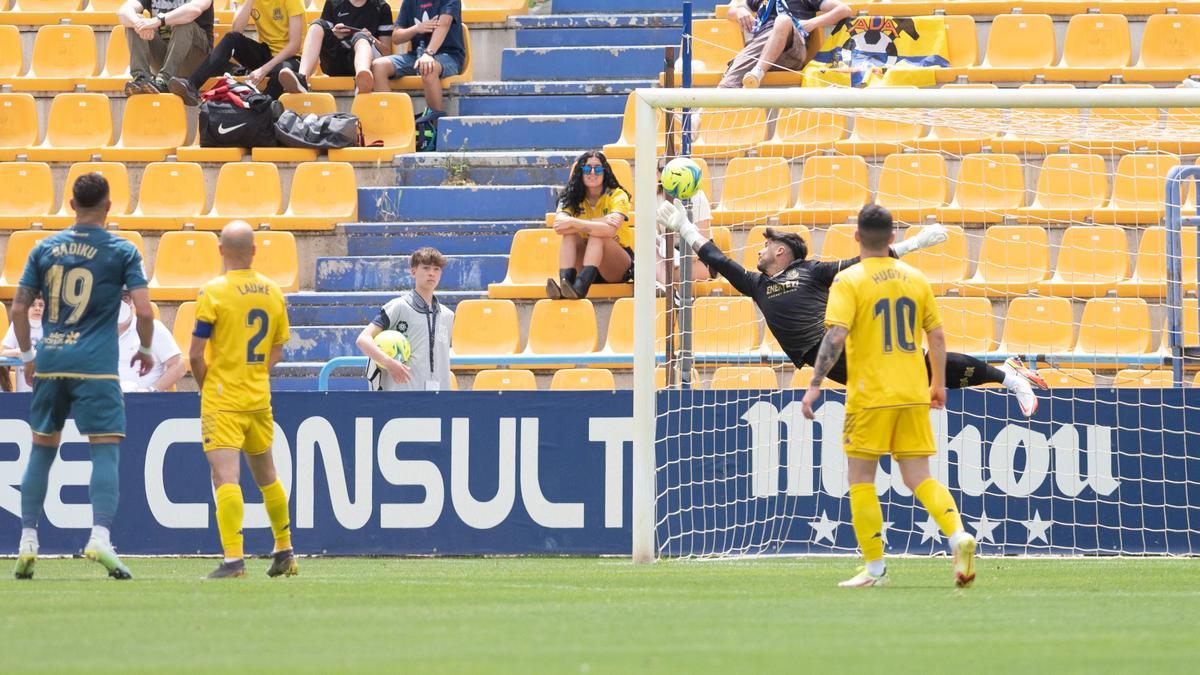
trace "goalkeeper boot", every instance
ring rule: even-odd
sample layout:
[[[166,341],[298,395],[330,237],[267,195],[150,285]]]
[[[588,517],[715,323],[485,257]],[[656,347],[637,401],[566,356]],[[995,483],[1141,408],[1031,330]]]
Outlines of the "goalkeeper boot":
[[[975,564],[974,557],[977,544],[976,539],[971,535],[965,532],[961,532],[958,541],[954,542],[953,547],[954,558],[953,565],[956,587],[965,588],[971,585],[975,578]]]
[[[273,562],[267,572],[269,577],[288,576],[294,576],[298,574],[298,564],[292,547],[284,550],[273,553]]]
[[[84,554],[86,558],[98,563],[104,567],[110,577],[120,580],[132,579],[132,574],[116,554],[111,544],[101,542],[92,537],[84,548]]]
[[[224,561],[212,572],[207,575],[206,579],[242,578],[246,575],[244,559],[239,559],[235,561]]]
[[[883,573],[879,575],[874,575],[869,572],[865,565],[858,568],[857,573],[851,578],[839,583],[838,586],[842,588],[864,588],[869,587],[884,586],[888,584],[890,580],[885,569]]]
[[[25,539],[20,542],[16,566],[14,572],[15,578],[20,579],[32,579],[34,575],[34,568],[37,557],[37,543],[29,539]]]
[[[1016,397],[1022,413],[1027,417],[1032,417],[1038,409],[1038,400],[1031,385],[1036,384],[1040,387],[1045,387],[1045,381],[1033,371],[1026,367],[1018,358],[1010,358],[998,368],[1007,374],[1015,377],[1014,383],[1009,387],[1009,391]]]
[[[1033,385],[1041,389],[1048,389],[1049,387],[1045,379],[1040,376],[1037,371],[1029,367],[1018,357],[1010,357],[1005,361],[1004,366],[1007,366],[1013,372],[1029,381]]]

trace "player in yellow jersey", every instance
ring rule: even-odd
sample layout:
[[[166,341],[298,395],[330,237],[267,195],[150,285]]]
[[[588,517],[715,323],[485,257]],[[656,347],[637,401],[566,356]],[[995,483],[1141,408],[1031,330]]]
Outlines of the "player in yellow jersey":
[[[262,493],[275,541],[269,576],[294,575],[299,571],[292,548],[287,496],[277,477],[272,455],[273,425],[269,379],[269,370],[282,359],[282,348],[289,338],[289,326],[283,293],[274,282],[250,268],[255,250],[252,227],[242,221],[231,222],[222,230],[220,248],[226,273],[208,282],[200,292],[196,313],[196,325],[189,353],[193,375],[201,391],[201,424],[204,450],[209,463],[216,496],[217,521],[225,560],[208,578],[240,577],[245,575],[242,528],[244,501],[239,483],[240,453],[244,451],[252,474]]]
[[[820,395],[820,385],[845,348],[847,355],[846,407],[843,442],[848,461],[852,523],[867,565],[840,587],[866,587],[883,585],[889,582],[883,558],[883,514],[874,486],[879,458],[889,453],[899,465],[904,481],[950,540],[956,584],[962,588],[974,581],[975,538],[963,529],[961,516],[950,492],[930,475],[929,458],[936,452],[928,409],[945,407],[945,341],[940,318],[928,280],[916,269],[889,256],[889,246],[896,240],[891,214],[882,207],[868,206],[860,213],[856,238],[860,245],[861,262],[838,273],[832,286],[825,319],[827,330],[816,359],[814,376],[801,404],[804,415],[813,420],[812,405]],[[922,351],[922,331],[929,337],[928,371]]]

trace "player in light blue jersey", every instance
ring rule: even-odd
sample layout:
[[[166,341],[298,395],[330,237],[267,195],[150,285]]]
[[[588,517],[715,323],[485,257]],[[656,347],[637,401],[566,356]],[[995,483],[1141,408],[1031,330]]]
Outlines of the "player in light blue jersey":
[[[103,565],[113,579],[130,579],[130,572],[114,552],[109,533],[118,504],[118,445],[125,432],[124,404],[118,376],[118,346],[117,323],[122,287],[128,288],[133,299],[141,348],[130,361],[144,376],[152,367],[153,314],[140,254],[131,243],[103,229],[111,205],[108,182],[96,172],[80,176],[73,185],[71,205],[77,215],[74,226],[39,243],[31,252],[16,292],[13,323],[27,383],[33,387],[30,416],[33,433],[32,453],[21,484],[22,531],[15,574],[18,579],[31,579],[37,555],[37,525],[43,510],[50,469],[57,454],[62,429],[68,417],[73,417],[80,432],[89,437],[92,463],[89,491],[94,525],[84,551],[86,557]],[[44,300],[43,337],[35,356],[26,309],[39,292]]]

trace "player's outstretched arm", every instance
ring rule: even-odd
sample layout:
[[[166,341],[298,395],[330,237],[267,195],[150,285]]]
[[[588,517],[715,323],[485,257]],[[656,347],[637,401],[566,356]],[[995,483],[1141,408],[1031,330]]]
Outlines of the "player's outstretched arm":
[[[947,240],[948,235],[944,226],[938,223],[933,223],[922,228],[916,236],[895,243],[892,247],[893,251],[899,258],[916,250],[935,246]]]
[[[930,376],[931,380],[930,385],[931,408],[940,409],[945,407],[946,398],[945,381],[946,346],[943,328],[939,326],[926,332],[929,344]]]
[[[668,201],[661,204],[655,217],[660,230],[677,234],[684,242],[695,251],[700,260],[714,272],[727,279],[738,292],[744,295],[753,297],[761,275],[747,271],[738,263],[730,259],[689,220],[685,210]]]
[[[843,351],[848,331],[847,327],[836,325],[830,325],[827,330],[819,349],[814,366],[814,375],[802,400],[802,412],[807,419],[815,419],[812,405],[820,395],[820,387],[824,379],[837,362]]]

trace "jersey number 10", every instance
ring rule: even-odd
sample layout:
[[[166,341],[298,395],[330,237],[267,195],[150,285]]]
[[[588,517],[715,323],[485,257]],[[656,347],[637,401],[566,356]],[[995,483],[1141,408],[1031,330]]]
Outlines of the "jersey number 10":
[[[883,352],[888,353],[893,352],[893,339],[901,352],[916,352],[915,338],[916,320],[916,303],[908,297],[901,297],[894,300],[894,304],[888,299],[881,299],[874,305],[874,317],[883,317]]]

